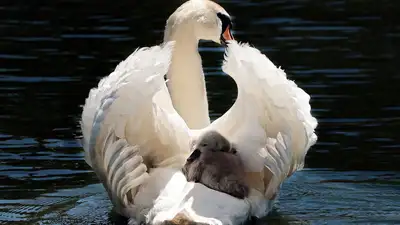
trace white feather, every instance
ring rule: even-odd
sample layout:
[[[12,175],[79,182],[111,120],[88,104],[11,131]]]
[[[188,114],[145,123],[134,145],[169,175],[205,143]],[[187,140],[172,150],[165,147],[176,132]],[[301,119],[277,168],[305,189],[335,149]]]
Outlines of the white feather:
[[[190,130],[174,108],[163,78],[169,64],[172,44],[137,50],[124,61],[117,66],[114,72],[100,81],[98,88],[91,90],[85,106],[82,118],[82,126],[86,159],[105,186],[118,212],[126,216],[150,223],[156,223],[170,218],[182,211],[195,221],[213,224],[236,224],[246,220],[249,215],[262,216],[270,210],[273,201],[266,201],[276,195],[282,183],[291,174],[303,166],[305,153],[316,140],[314,130],[317,124],[316,119],[310,114],[309,96],[288,79],[282,69],[276,68],[270,60],[256,49],[244,44],[231,42],[227,50],[223,70],[235,79],[238,87],[238,97],[231,109],[203,130]],[[210,190],[200,184],[188,183],[180,170],[188,155],[190,139],[209,129],[216,129],[236,144],[240,155],[248,172],[259,172],[264,175],[268,172],[273,175],[268,180],[260,175],[264,186],[262,190],[252,187],[251,195],[245,200],[239,200],[220,192]],[[219,202],[217,209],[209,206],[211,199]],[[192,204],[193,198],[196,204]]]
[[[189,131],[184,122],[174,110],[171,101],[164,101],[169,98],[165,83],[164,76],[168,69],[173,43],[168,43],[161,46],[138,49],[125,60],[121,62],[111,74],[100,81],[98,87],[91,90],[84,106],[81,123],[84,140],[85,159],[94,170],[106,188],[113,202],[121,212],[126,208],[133,208],[133,198],[137,191],[137,187],[142,184],[148,178],[147,165],[181,166],[186,158],[189,148]],[[131,192],[132,196],[128,197],[127,192]]]
[[[222,133],[237,144],[239,152],[249,172],[261,172],[267,168],[273,175],[270,181],[264,183],[265,194],[268,198],[274,195],[283,181],[294,172],[302,168],[304,164],[304,158],[308,150],[316,142],[317,137],[314,132],[318,121],[311,115],[310,96],[300,88],[292,81],[288,80],[284,71],[277,67],[264,55],[258,50],[246,44],[240,44],[235,41],[231,41],[225,55],[223,71],[234,79],[238,87],[238,97],[232,108],[220,118],[213,122],[211,126]]]

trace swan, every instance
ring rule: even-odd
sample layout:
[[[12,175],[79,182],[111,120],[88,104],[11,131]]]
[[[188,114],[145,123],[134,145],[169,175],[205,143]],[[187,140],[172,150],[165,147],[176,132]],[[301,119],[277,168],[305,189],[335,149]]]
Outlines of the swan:
[[[117,65],[113,72],[101,80],[96,88],[91,89],[83,107],[81,122],[85,159],[101,181],[118,213],[129,218],[129,224],[179,224],[189,220],[194,224],[241,224],[251,217],[263,217],[270,211],[279,191],[281,184],[296,171],[302,169],[307,151],[318,140],[315,131],[317,120],[311,115],[310,96],[286,77],[286,73],[275,65],[257,49],[246,44],[236,42],[231,33],[232,25],[230,15],[218,4],[209,0],[189,0],[182,4],[167,20],[162,44],[138,49]],[[241,199],[210,189],[199,183],[188,182],[181,170],[190,152],[191,142],[208,130],[216,130],[235,144],[245,167],[246,181],[251,191],[247,198]],[[209,118],[207,96],[198,45],[200,39],[209,40],[226,46],[222,70],[236,81],[238,92],[237,99],[228,111],[211,123]]]

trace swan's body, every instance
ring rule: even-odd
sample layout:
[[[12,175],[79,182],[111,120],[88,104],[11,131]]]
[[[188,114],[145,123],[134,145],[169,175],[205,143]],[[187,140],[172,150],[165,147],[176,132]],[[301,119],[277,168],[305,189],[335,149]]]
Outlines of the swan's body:
[[[204,80],[200,58],[197,49],[198,39],[205,39],[219,42],[220,35],[226,37],[224,25],[217,17],[222,13],[224,18],[230,17],[220,6],[207,0],[190,0],[182,5],[168,20],[165,35],[165,41],[174,41],[150,48],[139,49],[118,65],[114,72],[100,81],[98,88],[91,90],[85,104],[82,116],[82,127],[86,160],[101,180],[118,212],[139,222],[154,224],[173,219],[177,214],[185,215],[188,220],[210,224],[240,224],[250,216],[265,216],[271,208],[272,204],[282,182],[295,171],[302,168],[305,156],[310,146],[315,143],[317,137],[314,133],[317,123],[310,113],[309,96],[292,82],[286,79],[286,74],[256,49],[230,41],[222,70],[234,79],[238,86],[238,98],[232,107],[222,116],[210,124]],[[243,200],[210,189],[201,184],[186,181],[181,169],[190,153],[190,142],[203,132],[212,128],[235,143],[245,168],[247,185],[251,188],[249,197]],[[163,77],[166,73],[169,80],[167,87]]]

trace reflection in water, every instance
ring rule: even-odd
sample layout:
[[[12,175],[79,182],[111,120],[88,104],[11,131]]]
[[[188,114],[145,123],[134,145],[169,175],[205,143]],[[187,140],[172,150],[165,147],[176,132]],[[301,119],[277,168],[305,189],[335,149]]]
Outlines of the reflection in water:
[[[398,201],[400,203],[399,184],[400,140],[395,128],[400,125],[400,104],[396,97],[400,76],[397,71],[399,59],[397,47],[400,43],[399,1],[280,1],[248,1],[226,1],[220,2],[235,19],[235,37],[239,40],[248,41],[268,55],[272,61],[284,68],[290,78],[312,95],[313,114],[321,121],[318,130],[319,142],[309,152],[306,163],[307,170],[300,173],[286,183],[275,213],[267,219],[268,224],[286,224],[336,222],[340,224],[353,221],[362,223],[383,221],[387,223],[400,221]],[[78,124],[82,105],[90,89],[138,46],[149,46],[162,41],[162,33],[166,18],[183,1],[119,1],[112,4],[98,1],[53,1],[41,2],[16,0],[0,2],[0,60],[1,64],[0,73],[0,180],[0,221],[40,221],[51,224],[57,219],[66,223],[86,224],[82,219],[89,223],[123,223],[123,219],[112,214],[111,206],[95,175],[83,160],[83,153],[75,139],[80,135]],[[221,74],[222,50],[211,43],[201,43],[201,52],[209,92],[211,115],[215,118],[228,109],[235,99],[237,88],[230,78]]]

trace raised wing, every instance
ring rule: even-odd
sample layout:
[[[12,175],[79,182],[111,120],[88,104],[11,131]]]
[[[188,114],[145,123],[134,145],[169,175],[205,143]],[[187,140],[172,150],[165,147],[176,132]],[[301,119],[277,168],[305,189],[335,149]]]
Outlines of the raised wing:
[[[147,168],[162,166],[173,166],[182,165],[187,156],[189,149],[189,130],[183,120],[173,108],[165,82],[164,77],[169,67],[173,43],[168,43],[164,45],[138,49],[125,60],[121,62],[111,74],[100,81],[98,87],[91,90],[83,108],[81,124],[83,135],[83,144],[85,152],[85,160],[95,171],[106,188],[113,202],[123,208],[133,204],[132,199],[139,185],[143,183],[148,175]]]
[[[238,87],[238,97],[235,103],[223,116],[212,123],[211,127],[219,131],[237,144],[239,152],[248,171],[258,172],[264,167],[263,182],[263,190],[267,197],[272,197],[283,181],[294,172],[302,168],[304,164],[304,159],[308,150],[317,140],[315,129],[318,121],[311,115],[310,96],[300,88],[292,81],[288,80],[284,71],[277,67],[264,55],[258,50],[246,44],[242,44],[232,41],[227,49],[223,70],[234,79]]]

